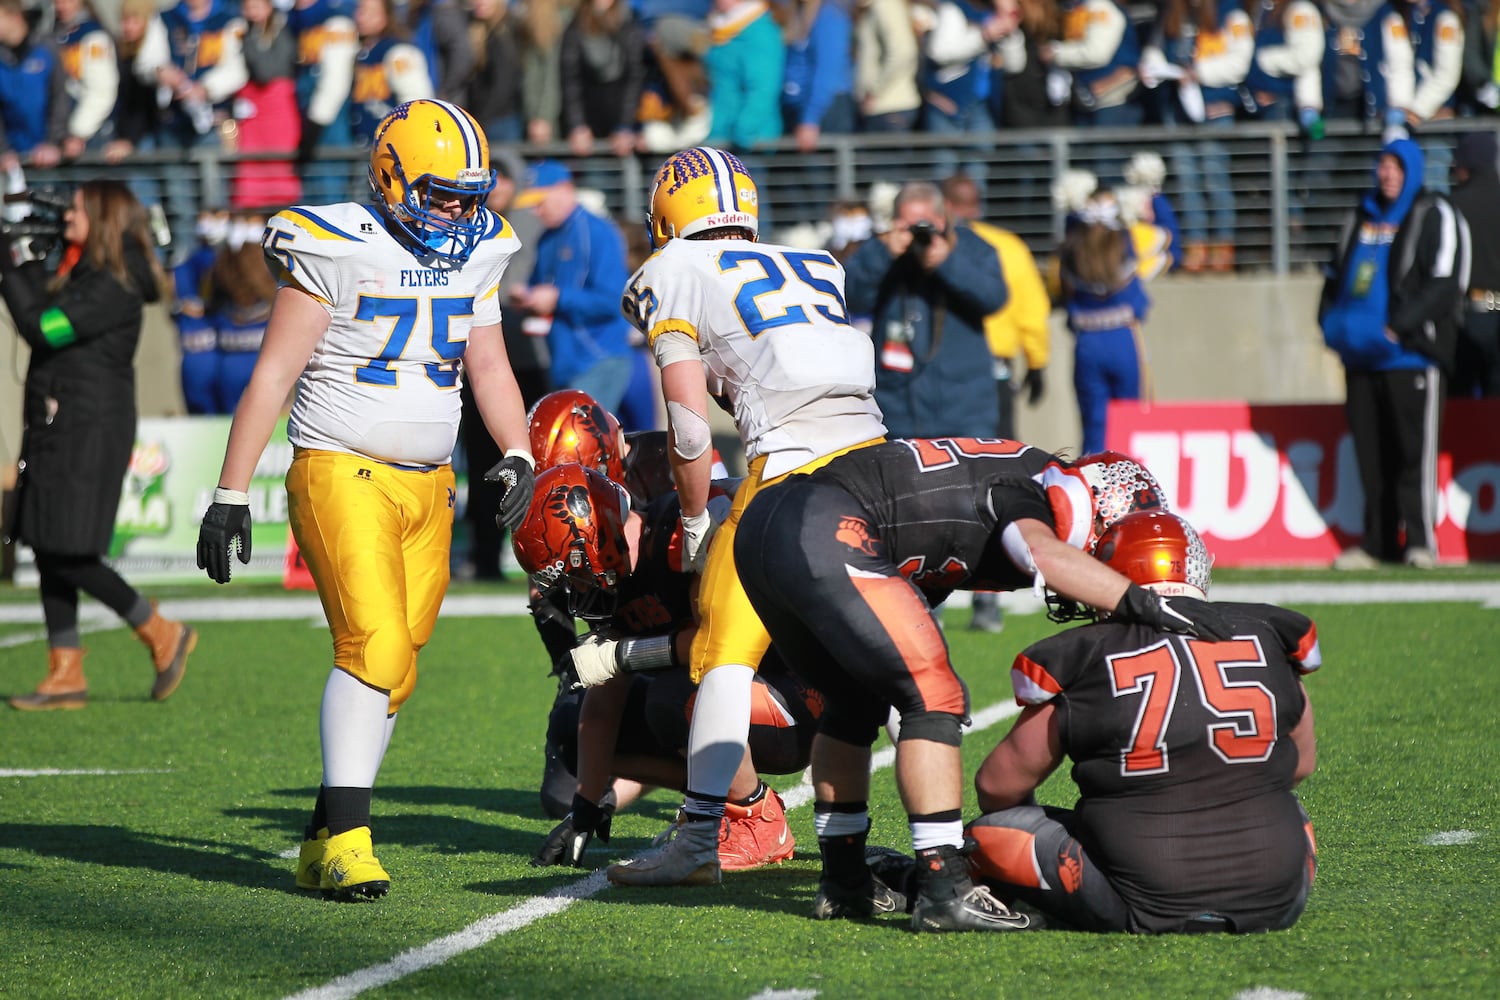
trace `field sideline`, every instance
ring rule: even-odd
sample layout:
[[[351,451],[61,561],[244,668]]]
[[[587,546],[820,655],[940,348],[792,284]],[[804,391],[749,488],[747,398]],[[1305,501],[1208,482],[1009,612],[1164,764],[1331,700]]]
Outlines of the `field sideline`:
[[[520,599],[511,591],[452,594],[376,790],[376,847],[393,875],[393,894],[374,906],[338,906],[296,894],[283,853],[294,847],[317,781],[316,707],[327,666],[327,631],[309,626],[304,597],[234,596],[232,588],[167,599],[201,625],[203,638],[182,690],[166,705],[150,704],[144,654],[129,632],[89,618],[91,706],[81,713],[5,714],[0,739],[0,996],[616,996],[762,998],[1018,995],[1165,997],[1492,996],[1500,986],[1493,949],[1500,936],[1497,856],[1493,649],[1500,580],[1491,574],[1434,580],[1393,573],[1332,585],[1313,576],[1261,581],[1243,577],[1215,588],[1217,599],[1273,599],[1306,609],[1318,622],[1328,666],[1309,683],[1318,714],[1320,769],[1301,790],[1320,837],[1320,873],[1307,914],[1291,932],[1242,938],[1143,939],[1054,932],[979,938],[911,936],[895,921],[826,925],[806,919],[818,867],[806,786],[782,778],[799,853],[785,866],[727,877],[722,888],[663,891],[608,889],[597,872],[530,868],[527,858],[550,826],[536,804],[541,732],[552,685],[527,621],[492,617]],[[986,712],[965,745],[966,767],[976,767],[1013,713],[1006,667],[1019,648],[1057,628],[1014,601],[1005,632],[994,638],[964,631],[967,612],[951,608],[947,620],[955,660]],[[25,690],[41,672],[35,606],[13,590],[0,598],[0,694]],[[676,796],[661,791],[617,820],[614,842],[589,851],[593,867],[641,850],[670,817]],[[889,773],[874,781],[872,842],[908,846]],[[1069,804],[1075,794],[1065,773],[1043,788],[1043,801]]]

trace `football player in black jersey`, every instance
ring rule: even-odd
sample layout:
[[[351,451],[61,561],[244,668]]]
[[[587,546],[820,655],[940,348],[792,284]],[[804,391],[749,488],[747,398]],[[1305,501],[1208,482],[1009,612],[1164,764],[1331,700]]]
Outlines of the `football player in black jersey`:
[[[544,395],[528,411],[528,433],[538,472],[567,462],[593,469],[627,488],[634,510],[645,510],[652,501],[675,490],[667,455],[666,431],[640,431],[623,435],[618,420],[589,394],[577,389],[562,389]],[[543,598],[533,586],[530,596],[534,623],[554,668],[576,644],[576,626],[563,603]],[[567,816],[576,780],[559,747],[549,738],[544,745],[545,764],[540,795],[544,811],[555,820]],[[552,713],[571,711],[576,716],[580,694],[560,684]]]
[[[1316,867],[1311,825],[1291,789],[1315,769],[1313,714],[1301,678],[1321,665],[1315,626],[1302,614],[1271,605],[1216,604],[1232,628],[1232,640],[1212,643],[1110,618],[1036,642],[1014,660],[1013,683],[1024,712],[978,771],[976,785],[983,816],[970,826],[972,872],[1005,899],[1022,900],[1059,925],[1085,930],[1154,933],[1219,931],[1248,932],[1289,927],[1303,911]],[[1208,590],[1210,560],[1195,530],[1174,514],[1152,512],[1129,515],[1104,533],[1097,557],[1158,593],[1204,596]],[[1082,795],[1073,810],[1038,807],[1032,793],[1067,757]],[[898,883],[890,858],[875,865]]]
[[[640,513],[629,513],[623,490],[604,476],[573,463],[543,471],[533,506],[514,536],[516,556],[548,601],[595,626],[595,631],[566,653],[567,672],[589,688],[583,697],[557,700],[549,722],[548,739],[577,780],[569,811],[535,856],[535,863],[581,865],[583,852],[594,834],[607,842],[613,811],[637,795],[642,785],[683,789],[686,781],[685,751],[694,689],[684,662],[695,630],[691,590],[695,577],[683,571],[676,492],[658,498]],[[752,693],[750,756],[732,786],[718,852],[723,871],[744,870],[791,858],[795,846],[779,796],[761,781],[757,772],[786,775],[806,768],[821,696],[781,667],[773,655],[756,681]]]
[[[1301,679],[1322,664],[1315,625],[1297,612],[1267,604],[1215,604],[1230,624],[1233,639],[1212,643],[1110,618],[1039,641],[1017,657],[1012,671],[1022,715],[975,776],[982,816],[969,830],[979,846],[971,860],[977,875],[1006,896],[1024,900],[1060,923],[1082,929],[1150,933],[1213,930],[1248,932],[1289,927],[1301,915],[1316,868],[1312,828],[1292,789],[1315,768],[1314,715]],[[1166,594],[1207,595],[1210,560],[1196,532],[1175,514],[1143,513],[1124,518],[1100,539],[1096,556],[1140,584]],[[1067,757],[1082,795],[1073,811],[1036,807],[1031,792]]]
[[[1162,507],[1161,495],[1148,471],[1122,455],[1096,456],[1069,467],[1018,441],[955,438],[894,441],[842,455],[811,475],[796,476],[767,489],[747,507],[734,553],[748,595],[788,664],[823,693],[826,705],[813,749],[816,818],[823,871],[812,914],[821,919],[888,912],[905,903],[874,879],[865,862],[870,749],[892,706],[901,714],[895,773],[918,854],[911,925],[918,931],[1015,929],[1028,923],[970,880],[963,847],[961,733],[968,701],[931,608],[954,589],[1010,590],[1046,586],[1067,597],[1126,619],[1213,638],[1227,637],[1212,606],[1187,597],[1164,597],[1142,589],[1084,551],[1112,521],[1133,509]]]

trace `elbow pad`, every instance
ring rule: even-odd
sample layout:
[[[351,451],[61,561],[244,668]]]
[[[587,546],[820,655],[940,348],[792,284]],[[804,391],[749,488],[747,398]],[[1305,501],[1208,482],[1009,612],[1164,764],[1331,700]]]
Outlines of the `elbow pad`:
[[[705,418],[683,404],[668,400],[666,405],[674,450],[679,457],[686,461],[692,461],[705,453],[711,445],[711,431],[709,423]]]

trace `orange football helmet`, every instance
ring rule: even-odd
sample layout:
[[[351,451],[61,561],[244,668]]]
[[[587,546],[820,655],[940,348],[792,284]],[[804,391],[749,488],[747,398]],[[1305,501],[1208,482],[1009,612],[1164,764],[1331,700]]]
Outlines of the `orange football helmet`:
[[[1168,596],[1189,596],[1205,600],[1211,581],[1211,561],[1201,538],[1188,522],[1177,515],[1163,511],[1142,511],[1126,515],[1107,529],[1100,538],[1095,551],[1096,557],[1137,584],[1154,589]]]
[[[575,388],[552,392],[539,399],[528,414],[530,447],[539,471],[565,463],[576,463],[601,473],[616,483],[623,482],[623,437],[618,420],[588,394]]]
[[[568,595],[570,613],[579,618],[606,618],[613,613],[619,584],[631,574],[631,561],[624,527],[631,507],[625,490],[599,472],[571,462],[539,472],[528,515],[512,535],[512,547],[518,562],[543,591],[561,585]]]
[[[1169,509],[1164,493],[1153,475],[1141,464],[1118,452],[1106,451],[1087,456],[1072,464],[1053,462],[1044,470],[1042,484],[1046,489],[1059,538],[1087,552],[1092,552],[1103,532],[1126,515],[1139,511]]]

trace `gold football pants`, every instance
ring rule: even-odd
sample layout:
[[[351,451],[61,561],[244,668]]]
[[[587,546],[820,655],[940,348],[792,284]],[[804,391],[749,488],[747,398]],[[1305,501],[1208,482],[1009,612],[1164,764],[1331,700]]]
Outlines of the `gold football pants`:
[[[390,692],[390,713],[396,712],[415,686],[417,653],[430,639],[448,582],[455,486],[451,465],[427,471],[402,470],[358,455],[298,448],[286,478],[291,529],[317,588],[334,640],[334,665],[373,687]]]
[[[770,637],[751,604],[739,580],[733,557],[734,535],[742,514],[757,492],[793,475],[811,473],[840,455],[883,441],[876,438],[820,457],[769,481],[760,479],[767,457],[760,456],[751,464],[748,475],[737,490],[731,511],[711,540],[698,595],[699,627],[693,642],[691,656],[691,676],[696,684],[713,667],[728,664],[741,664],[756,669],[770,644]]]

